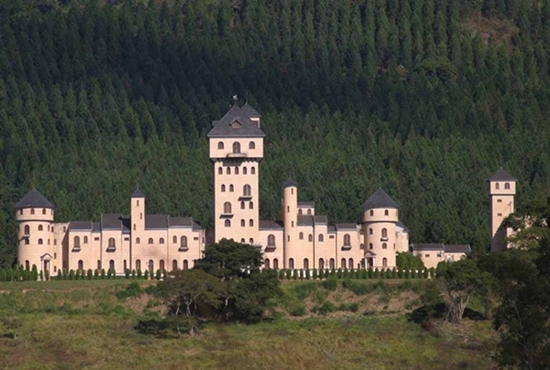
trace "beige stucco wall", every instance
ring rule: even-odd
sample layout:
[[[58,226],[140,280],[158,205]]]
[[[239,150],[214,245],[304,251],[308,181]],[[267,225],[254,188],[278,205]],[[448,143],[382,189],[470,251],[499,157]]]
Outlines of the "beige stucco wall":
[[[49,265],[50,274],[53,270],[52,264],[54,253],[53,245],[54,233],[55,229],[52,230],[54,217],[52,209],[45,209],[46,214],[42,214],[42,209],[35,209],[34,214],[31,213],[31,209],[21,209],[16,212],[16,218],[19,222],[18,239],[19,243],[18,248],[18,264],[26,266],[28,260],[29,269],[35,264],[40,272],[43,267],[43,257],[46,255],[52,256],[47,258]],[[29,230],[29,234],[24,233],[27,226]],[[38,230],[41,226],[42,230]],[[28,239],[28,245],[26,242]]]
[[[284,268],[291,268],[290,258],[293,258],[294,262],[294,268],[298,268],[298,262],[300,258],[298,249],[297,250],[298,242],[297,209],[298,189],[294,186],[288,186],[283,189],[283,197],[282,212],[284,228]]]
[[[269,260],[269,268],[277,268],[282,269],[284,260],[284,242],[283,244],[284,233],[283,229],[267,229],[259,231],[260,236],[259,240],[262,246],[262,250],[265,264],[265,260]],[[272,234],[275,238],[275,248],[266,248],[268,244],[268,236]],[[274,264],[276,259],[276,265]]]
[[[210,158],[226,158],[233,154],[233,145],[236,141],[240,144],[241,154],[248,158],[263,158],[264,154],[263,147],[263,138],[260,137],[256,138],[213,138],[209,139],[209,148]],[[249,145],[252,141],[255,145],[255,149],[249,149]],[[225,147],[222,149],[218,149],[218,145],[221,141]]]

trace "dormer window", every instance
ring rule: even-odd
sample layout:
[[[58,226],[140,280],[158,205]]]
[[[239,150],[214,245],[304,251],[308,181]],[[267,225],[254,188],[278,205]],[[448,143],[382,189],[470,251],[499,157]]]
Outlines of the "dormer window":
[[[234,129],[237,129],[243,126],[241,124],[239,121],[236,120],[231,123],[231,127]]]

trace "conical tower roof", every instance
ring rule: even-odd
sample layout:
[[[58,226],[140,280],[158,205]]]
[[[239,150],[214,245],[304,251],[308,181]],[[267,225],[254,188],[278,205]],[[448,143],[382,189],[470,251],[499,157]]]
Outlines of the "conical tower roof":
[[[376,192],[374,192],[362,206],[362,209],[365,210],[381,208],[391,208],[398,209],[399,207],[395,201],[382,189],[378,189]]]
[[[289,178],[288,180],[283,183],[283,188],[292,187],[298,187],[298,183],[293,180]]]
[[[15,206],[16,209],[31,208],[48,208],[53,209],[55,208],[52,203],[45,198],[37,189],[34,188],[28,192]]]
[[[131,198],[145,198],[146,196],[144,192],[141,189],[137,188],[136,189],[133,193],[132,192]]]
[[[488,180],[491,181],[516,181],[516,179],[502,168],[501,168]]]

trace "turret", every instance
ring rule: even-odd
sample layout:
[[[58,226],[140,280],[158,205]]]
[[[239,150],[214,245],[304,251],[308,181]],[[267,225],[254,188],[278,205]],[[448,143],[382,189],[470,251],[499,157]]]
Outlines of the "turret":
[[[54,207],[37,189],[32,189],[15,205],[16,213],[16,220],[19,224],[18,237],[18,264],[30,269],[35,265],[39,271],[49,271],[51,274],[51,262],[54,257],[53,252],[54,224]]]
[[[514,212],[514,198],[516,191],[516,179],[501,168],[488,180],[489,186],[489,190],[491,198],[491,251],[498,251],[508,248],[505,239],[511,235],[512,229],[502,227],[502,221],[509,215]]]
[[[145,204],[146,198],[144,192],[138,188],[131,194],[131,217],[132,231],[134,238],[139,237],[141,233],[145,230]]]
[[[296,250],[295,246],[298,244],[297,235],[298,200],[298,192],[297,183],[289,178],[283,185],[282,218],[284,222],[284,260],[285,268],[294,268],[294,266],[289,266],[289,259],[295,257],[290,255],[290,251]]]
[[[376,268],[392,268],[396,266],[396,225],[398,221],[398,206],[388,194],[379,188],[362,206],[363,215],[364,239],[364,243],[366,251],[366,256],[369,267]]]

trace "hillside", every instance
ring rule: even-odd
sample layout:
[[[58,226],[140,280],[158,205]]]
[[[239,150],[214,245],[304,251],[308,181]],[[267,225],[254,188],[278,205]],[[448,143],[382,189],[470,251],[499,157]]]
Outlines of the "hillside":
[[[300,185],[300,199],[316,201],[318,212],[329,216],[329,222],[360,221],[360,204],[380,185],[402,206],[401,217],[411,231],[411,241],[467,243],[481,249],[489,241],[487,178],[501,165],[518,178],[518,204],[549,195],[550,163],[549,87],[550,13],[549,2],[472,0],[409,0],[343,1],[321,0],[262,2],[258,0],[173,1],[169,2],[47,0],[1,0],[0,9],[0,263],[12,263],[17,242],[12,205],[34,185],[57,206],[57,220],[98,219],[102,212],[129,212],[129,196],[137,184],[148,194],[148,211],[191,216],[212,227],[212,169],[208,157],[206,136],[212,121],[222,116],[235,93],[262,113],[262,128],[267,132],[266,155],[261,167],[261,218],[277,218],[281,183],[291,175]]]

